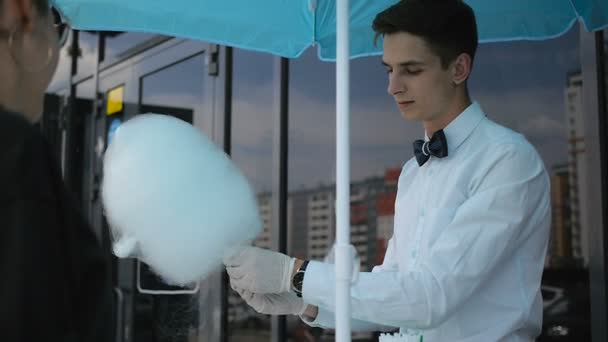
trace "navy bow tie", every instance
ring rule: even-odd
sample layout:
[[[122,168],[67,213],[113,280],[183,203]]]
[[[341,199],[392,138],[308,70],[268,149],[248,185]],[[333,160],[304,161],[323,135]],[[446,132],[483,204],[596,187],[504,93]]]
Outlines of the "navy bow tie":
[[[440,130],[435,133],[429,141],[419,140],[414,141],[413,145],[414,149],[415,157],[420,167],[432,156],[439,158],[442,158],[448,156],[448,147],[445,135],[443,131],[444,130]]]

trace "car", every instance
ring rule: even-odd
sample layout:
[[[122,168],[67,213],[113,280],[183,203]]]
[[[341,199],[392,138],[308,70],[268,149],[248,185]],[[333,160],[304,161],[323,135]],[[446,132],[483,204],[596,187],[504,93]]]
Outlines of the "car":
[[[568,270],[560,271],[558,270],[543,277],[543,284],[541,288],[543,299],[543,325],[541,334],[536,341],[541,342],[557,342],[562,341],[584,342],[591,341],[590,294],[589,290],[588,273],[583,270]]]

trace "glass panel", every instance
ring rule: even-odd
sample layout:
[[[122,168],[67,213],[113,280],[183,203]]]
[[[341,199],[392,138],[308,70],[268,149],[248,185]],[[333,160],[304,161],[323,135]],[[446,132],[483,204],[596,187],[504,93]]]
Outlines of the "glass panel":
[[[203,92],[204,62],[204,56],[201,54],[150,75],[146,76],[142,79],[142,95],[140,109],[140,113],[147,113],[168,114],[179,118],[187,122],[192,123],[194,113],[201,110],[201,100]]]
[[[76,87],[76,98],[71,104],[71,108],[65,110],[65,115],[69,115],[67,119],[67,125],[65,133],[64,161],[65,165],[64,174],[64,179],[69,189],[73,191],[76,196],[80,197],[83,192],[83,178],[85,175],[86,159],[90,157],[85,151],[90,151],[86,142],[86,135],[89,128],[92,117],[94,90],[93,82],[90,78],[89,80],[81,83]],[[78,96],[87,96],[87,99]],[[83,201],[78,204],[84,205]]]
[[[155,38],[163,36],[151,33],[131,32],[104,32],[105,42],[105,52],[104,61],[112,61],[121,60],[131,55],[133,51],[139,51],[144,44]]]
[[[272,192],[272,163],[273,73],[273,57],[269,55],[235,49],[233,59],[232,144],[232,159],[245,174],[257,194],[261,217],[263,221],[264,230],[254,244],[263,248],[272,248],[272,230],[271,223],[272,207],[271,202]],[[258,314],[243,301],[236,292],[228,288],[228,340],[233,341],[270,341],[270,316]]]
[[[83,212],[86,213],[88,218],[91,202],[90,200],[91,196],[93,176],[93,153],[94,135],[93,136],[94,128],[93,107],[94,91],[95,93],[93,78],[76,85],[75,99],[75,110],[74,115],[82,118],[83,124],[83,144],[82,149],[90,153],[83,153],[82,170],[82,189],[81,196],[83,207]]]
[[[44,94],[43,114],[39,122],[42,132],[50,146],[53,156],[60,167],[63,167],[62,153],[64,146],[64,141],[65,135],[61,125],[62,118],[66,110],[66,105],[69,100],[69,88],[64,88],[46,93]]]
[[[145,265],[141,264],[137,268],[140,289],[135,296],[135,309],[136,314],[134,331],[135,341],[162,341],[183,342],[197,340],[199,325],[199,307],[205,307],[204,303],[199,303],[199,294],[177,294],[165,295],[142,293],[142,291],[183,291],[184,289],[165,284]],[[174,116],[191,123],[194,114],[202,110],[204,56],[201,54],[148,75],[141,79],[140,112],[151,112]],[[109,121],[115,116],[109,116]],[[110,121],[109,127],[113,126]]]
[[[51,82],[46,92],[50,94],[57,93],[61,89],[69,87],[69,82],[71,75],[71,56],[69,52],[74,34],[73,32],[70,32],[65,44],[62,47],[59,52],[59,56],[58,65],[54,74]]]
[[[379,57],[352,60],[351,68],[351,240],[361,258],[361,271],[369,271],[375,265],[382,262],[387,241],[392,236],[393,208],[400,165],[412,155],[407,138],[417,136],[418,126],[403,121],[386,92],[386,75]],[[322,260],[334,243],[335,233],[335,64],[318,61],[315,51],[308,51],[299,59],[291,61],[290,67],[289,110],[289,197],[291,213],[289,246],[291,255],[305,259]],[[289,326],[288,335],[298,341],[304,336],[311,334],[317,340],[333,339],[333,332],[310,328],[301,322]],[[375,333],[353,333],[353,340],[374,340]]]
[[[576,25],[570,32],[556,39],[537,42],[511,42],[480,45],[469,86],[473,100],[478,101],[491,119],[525,135],[539,152],[552,179],[553,228],[547,266],[543,279],[543,293],[549,294],[545,300],[545,309],[555,303],[559,308],[546,312],[542,338],[554,333],[559,324],[568,327],[572,340],[585,340],[589,333],[589,298],[587,270],[589,250],[585,215],[584,172],[584,141],[579,54],[579,29]],[[387,241],[392,236],[397,179],[402,165],[414,155],[410,143],[424,134],[420,124],[404,121],[387,92],[387,78],[379,56],[351,61],[351,238],[361,258],[361,270],[368,271],[383,260]],[[334,209],[335,193],[335,64],[319,62],[314,51],[308,51],[301,58],[290,61],[289,110],[289,161],[290,255],[311,259],[322,259],[333,243],[335,231]],[[294,324],[289,326],[289,335],[295,339],[310,333],[318,339],[332,338],[332,332],[311,329],[294,318]],[[375,334],[354,334],[355,339],[374,340]],[[550,316],[551,312],[561,312],[559,316]]]
[[[98,51],[97,47],[98,45],[98,34],[94,32],[83,31],[79,31],[78,35],[79,39],[79,47],[77,63],[77,75],[93,75],[95,72],[96,64],[96,55]]]

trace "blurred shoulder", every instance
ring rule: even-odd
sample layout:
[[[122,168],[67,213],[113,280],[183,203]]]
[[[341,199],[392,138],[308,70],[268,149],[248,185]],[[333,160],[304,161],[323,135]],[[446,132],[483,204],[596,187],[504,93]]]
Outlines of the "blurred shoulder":
[[[16,136],[20,132],[26,132],[32,130],[33,126],[26,120],[24,116],[18,113],[7,111],[0,107],[0,129],[3,133],[2,136],[7,134],[10,136]]]

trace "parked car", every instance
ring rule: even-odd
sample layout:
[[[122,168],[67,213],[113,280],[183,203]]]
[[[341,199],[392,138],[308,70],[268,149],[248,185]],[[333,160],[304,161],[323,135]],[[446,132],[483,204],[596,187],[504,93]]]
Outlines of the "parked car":
[[[540,342],[556,342],[561,341],[584,342],[591,341],[590,297],[588,277],[586,270],[552,270],[550,274],[546,274],[543,278],[543,285],[541,289],[543,297],[543,313],[544,311],[542,332],[537,341]]]

